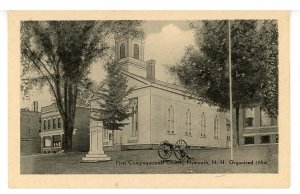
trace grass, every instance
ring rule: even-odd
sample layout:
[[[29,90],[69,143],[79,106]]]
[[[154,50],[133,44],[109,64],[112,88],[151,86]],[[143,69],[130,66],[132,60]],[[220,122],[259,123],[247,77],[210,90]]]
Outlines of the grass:
[[[253,164],[230,164],[230,149],[190,150],[190,155],[194,158],[189,161],[179,162],[174,155],[167,161],[162,161],[159,157],[156,150],[136,150],[111,152],[107,152],[107,155],[111,157],[111,161],[95,163],[81,163],[81,158],[85,156],[86,153],[69,153],[31,156],[21,157],[21,173],[24,174],[140,174],[147,173],[151,174],[196,173],[278,173],[278,145],[263,145],[259,146],[243,147],[234,150],[234,162],[253,162]]]

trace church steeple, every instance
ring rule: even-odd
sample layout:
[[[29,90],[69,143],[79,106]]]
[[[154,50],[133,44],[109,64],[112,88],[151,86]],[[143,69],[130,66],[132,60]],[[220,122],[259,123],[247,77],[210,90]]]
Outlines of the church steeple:
[[[115,54],[117,62],[121,65],[122,65],[123,70],[130,72],[143,77],[146,77],[146,66],[144,60],[144,39],[142,38],[133,38],[127,37],[115,36]]]

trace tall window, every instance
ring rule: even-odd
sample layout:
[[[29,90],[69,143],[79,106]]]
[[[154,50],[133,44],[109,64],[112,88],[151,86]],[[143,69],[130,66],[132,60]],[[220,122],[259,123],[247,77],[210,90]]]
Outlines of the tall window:
[[[134,57],[135,59],[139,59],[139,48],[138,44],[134,44]]]
[[[201,137],[206,137],[206,118],[204,112],[201,114],[201,125],[200,123],[201,127],[200,131],[201,133]]]
[[[167,133],[170,134],[174,134],[174,110],[171,104],[168,109],[168,128]]]
[[[59,116],[58,121],[58,128],[61,128],[61,118]]]
[[[48,123],[48,128],[50,131],[51,127],[51,120],[49,118]]]
[[[53,122],[53,126],[52,124],[54,130],[55,128],[56,130],[56,119],[54,117]]]
[[[254,112],[253,108],[248,108],[247,110],[246,108],[245,115],[244,126],[247,127],[253,127],[254,123]]]
[[[120,59],[126,58],[125,57],[125,45],[123,42],[120,46]]]
[[[189,109],[186,111],[186,124],[185,122],[186,126],[186,133],[184,134],[189,135],[191,135],[191,113]]]
[[[214,121],[214,139],[218,139],[219,137],[219,125],[218,118],[219,117],[215,116]]]
[[[47,120],[44,120],[44,130],[47,130]]]
[[[138,100],[139,99],[135,98],[131,100],[132,106],[132,111],[133,115],[132,116],[131,131],[131,136],[137,136],[138,134]]]

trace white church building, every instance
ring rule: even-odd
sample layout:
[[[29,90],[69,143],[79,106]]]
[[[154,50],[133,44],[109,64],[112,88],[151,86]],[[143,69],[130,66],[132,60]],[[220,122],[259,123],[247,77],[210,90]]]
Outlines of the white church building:
[[[214,107],[204,103],[200,104],[195,100],[186,98],[187,94],[183,87],[165,82],[155,79],[155,60],[144,61],[144,39],[138,39],[119,37],[115,36],[115,56],[120,65],[122,65],[124,75],[126,75],[128,82],[128,86],[134,88],[133,92],[128,96],[128,100],[132,100],[134,115],[126,122],[130,123],[120,131],[116,131],[115,138],[115,143],[125,149],[146,149],[155,148],[164,140],[174,143],[180,139],[184,139],[188,145],[195,148],[210,147],[215,147],[226,148],[230,143],[228,125],[226,121],[227,114],[222,112],[217,111],[218,107]],[[110,148],[112,144],[110,131],[104,129],[103,136],[104,149]],[[90,104],[91,108],[99,108],[99,104],[96,102],[100,100],[97,95],[93,95],[90,99]]]

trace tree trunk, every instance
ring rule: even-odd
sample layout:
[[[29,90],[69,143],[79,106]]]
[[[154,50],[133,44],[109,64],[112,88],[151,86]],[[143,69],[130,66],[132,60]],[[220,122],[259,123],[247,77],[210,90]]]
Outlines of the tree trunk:
[[[70,123],[66,122],[69,124],[65,125],[64,126],[64,131],[63,146],[63,150],[66,152],[71,152],[72,150],[72,140],[73,132],[74,128],[72,124],[70,126]]]
[[[115,137],[114,131],[116,130],[112,130],[112,150],[115,151],[115,138],[114,135]]]
[[[237,147],[239,147],[239,105],[238,105],[235,107],[236,111],[236,116],[235,114],[236,118],[236,130],[237,136],[236,134],[237,140]]]
[[[64,124],[64,131],[63,146],[63,150],[66,152],[71,152],[72,150],[72,140],[74,128],[75,115],[76,107],[76,100],[74,100],[74,98],[76,99],[77,98],[77,94],[73,94],[76,92],[73,93],[73,88],[72,83],[67,80],[65,80],[64,87],[64,111],[62,116]],[[63,113],[61,112],[60,112],[61,114]]]

